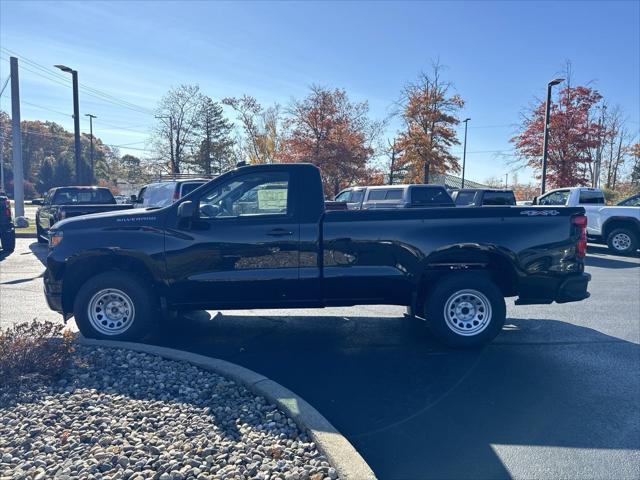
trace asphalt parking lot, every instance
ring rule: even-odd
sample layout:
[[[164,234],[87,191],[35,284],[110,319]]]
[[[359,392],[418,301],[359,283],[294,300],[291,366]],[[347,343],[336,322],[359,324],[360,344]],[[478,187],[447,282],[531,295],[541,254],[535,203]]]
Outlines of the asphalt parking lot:
[[[508,301],[508,321],[503,332],[492,345],[480,352],[451,351],[437,345],[420,323],[402,318],[403,308],[378,306],[317,310],[202,312],[180,319],[180,329],[158,331],[148,342],[187,350],[232,361],[262,373],[298,393],[325,415],[357,448],[381,479],[456,479],[533,478],[636,479],[640,477],[640,258],[613,257],[602,247],[590,246],[586,270],[593,274],[590,299],[575,304],[516,307]],[[19,239],[15,253],[0,262],[0,320],[3,325],[35,318],[60,320],[47,309],[41,290],[41,276],[46,248],[29,239]]]

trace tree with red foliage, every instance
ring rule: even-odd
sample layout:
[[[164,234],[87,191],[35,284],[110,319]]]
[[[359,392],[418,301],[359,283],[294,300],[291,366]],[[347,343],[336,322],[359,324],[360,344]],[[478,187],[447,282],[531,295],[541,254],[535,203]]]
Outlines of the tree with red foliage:
[[[596,121],[596,116],[593,111],[602,97],[597,91],[585,86],[573,87],[569,85],[560,91],[558,101],[551,104],[547,168],[547,183],[553,188],[586,185],[590,182],[589,173],[592,160],[591,150],[596,148],[606,135],[603,125]],[[524,115],[522,131],[511,140],[515,145],[520,161],[536,171],[537,178],[541,178],[544,132],[545,102],[541,101],[529,112]]]
[[[367,102],[355,103],[350,101],[343,89],[331,89],[312,85],[310,94],[302,100],[295,100],[288,110],[288,117],[286,121],[287,133],[282,143],[282,150],[279,155],[281,162],[308,162],[317,165],[320,169],[326,196],[331,197],[338,193],[340,189],[355,182],[365,183],[378,180],[373,170],[367,165],[374,152],[371,145],[379,129],[379,124],[368,119],[368,106]]]

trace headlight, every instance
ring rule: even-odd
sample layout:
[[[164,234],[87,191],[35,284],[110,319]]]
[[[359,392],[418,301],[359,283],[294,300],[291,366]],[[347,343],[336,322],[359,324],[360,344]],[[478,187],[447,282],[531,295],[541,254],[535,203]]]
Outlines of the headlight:
[[[49,233],[49,248],[53,248],[60,244],[63,238],[63,232],[61,231],[54,231]]]

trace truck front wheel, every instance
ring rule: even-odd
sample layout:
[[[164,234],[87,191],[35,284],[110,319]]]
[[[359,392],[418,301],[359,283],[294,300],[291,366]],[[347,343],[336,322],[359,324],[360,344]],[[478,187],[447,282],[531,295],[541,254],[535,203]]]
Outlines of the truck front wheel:
[[[607,238],[607,243],[608,247],[613,253],[623,255],[629,255],[634,253],[638,247],[638,241],[636,236],[633,231],[625,228],[617,228],[611,232]]]
[[[137,340],[143,337],[150,331],[156,304],[153,294],[138,278],[130,274],[112,271],[98,275],[89,279],[79,290],[74,303],[74,316],[80,332],[86,337],[99,339],[118,340]]]
[[[433,333],[442,343],[455,348],[478,348],[487,344],[499,334],[504,324],[506,315],[506,308],[503,294],[500,290],[490,279],[483,275],[475,273],[460,273],[447,276],[433,289],[428,297],[425,307],[425,316]]]

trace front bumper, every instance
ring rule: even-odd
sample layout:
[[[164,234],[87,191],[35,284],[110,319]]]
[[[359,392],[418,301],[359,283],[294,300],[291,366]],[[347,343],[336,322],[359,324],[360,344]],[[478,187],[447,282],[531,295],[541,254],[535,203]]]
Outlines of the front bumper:
[[[43,280],[45,297],[48,305],[51,310],[64,314],[62,302],[62,282],[54,280],[49,270],[46,270]]]

